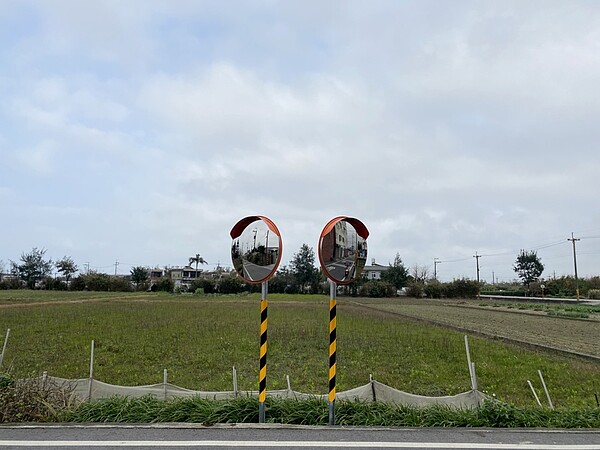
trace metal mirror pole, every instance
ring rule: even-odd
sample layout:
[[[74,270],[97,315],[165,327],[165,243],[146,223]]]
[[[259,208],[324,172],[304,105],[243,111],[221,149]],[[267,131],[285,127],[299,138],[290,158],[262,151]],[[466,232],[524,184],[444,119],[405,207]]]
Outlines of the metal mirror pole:
[[[335,423],[335,409],[336,387],[336,317],[336,303],[337,285],[334,281],[330,280],[330,293],[329,310],[330,314],[329,329],[330,342],[329,345],[329,394],[328,398],[329,402],[329,426],[333,426]]]
[[[267,299],[268,281],[264,281],[261,285],[262,290],[260,308],[261,312],[260,335],[260,358],[259,381],[259,423],[265,423],[266,415],[265,409],[266,391],[266,380],[267,344],[267,310],[268,304]]]

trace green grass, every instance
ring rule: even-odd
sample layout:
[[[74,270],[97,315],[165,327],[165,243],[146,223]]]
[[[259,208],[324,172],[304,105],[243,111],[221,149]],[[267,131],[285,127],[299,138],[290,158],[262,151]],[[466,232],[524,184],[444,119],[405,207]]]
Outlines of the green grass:
[[[237,369],[239,390],[256,390],[258,374],[259,296],[206,297],[187,295],[144,294],[54,293],[19,291],[21,302],[49,302],[53,304],[0,308],[0,336],[10,327],[11,334],[4,365],[16,377],[37,375],[46,370],[50,375],[68,378],[88,377],[90,342],[95,339],[95,378],[112,384],[135,385],[161,383],[164,368],[168,369],[170,382],[186,388],[208,391],[232,390],[231,371],[233,365]],[[379,381],[401,390],[424,395],[450,395],[469,390],[470,386],[462,333],[423,324],[358,307],[342,299],[338,300],[338,392],[365,384],[371,374]],[[522,406],[535,405],[526,380],[539,387],[537,369],[542,371],[556,406],[566,407],[595,404],[594,394],[600,390],[600,368],[598,364],[540,353],[482,338],[470,337],[471,354],[477,369],[479,388],[503,400]],[[268,358],[268,389],[286,388],[285,375],[290,375],[293,390],[320,394],[327,393],[328,297],[272,295],[269,299]],[[0,303],[15,293],[0,292]]]
[[[58,291],[44,290],[34,291],[26,289],[19,289],[17,290],[8,290],[0,291],[0,305],[21,305],[35,303],[62,302],[82,302],[93,301],[124,300],[131,300],[143,298],[148,298],[147,293],[121,292],[104,292],[82,291]],[[167,296],[168,294],[157,293],[156,296]]]

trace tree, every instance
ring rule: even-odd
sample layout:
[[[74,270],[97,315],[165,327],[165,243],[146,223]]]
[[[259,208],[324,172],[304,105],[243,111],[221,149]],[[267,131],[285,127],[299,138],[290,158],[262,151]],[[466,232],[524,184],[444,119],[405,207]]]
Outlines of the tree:
[[[190,257],[189,260],[189,264],[195,263],[195,268],[197,273],[198,268],[198,264],[209,264],[199,255],[201,254],[197,254],[193,257]]]
[[[11,260],[11,272],[25,282],[28,288],[33,289],[35,288],[37,283],[52,273],[53,264],[51,260],[45,260],[44,256],[47,250],[43,249],[38,249],[34,247],[30,253],[23,253],[20,259],[23,264],[18,264]]]
[[[293,273],[291,271],[286,265],[282,265],[277,271],[274,275],[269,281],[269,291],[273,293],[282,293],[297,294],[299,290],[299,286],[297,283]]]
[[[0,260],[0,281],[2,281],[3,274],[5,269],[5,265],[3,260]]]
[[[529,286],[531,282],[537,281],[543,272],[544,266],[535,251],[529,251],[521,250],[514,264],[513,269],[517,274],[529,291]]]
[[[139,288],[140,284],[145,283],[149,278],[148,268],[141,266],[135,266],[137,267],[132,267],[131,272],[131,281],[135,283],[137,291]]]
[[[397,290],[405,287],[408,281],[409,276],[408,269],[404,265],[400,257],[399,253],[397,253],[394,260],[394,264],[389,264],[389,268],[381,273],[381,280],[389,283],[393,285]]]
[[[57,269],[65,278],[66,283],[67,287],[68,287],[71,276],[77,272],[78,268],[77,266],[71,257],[64,256],[61,260],[57,261],[55,265]]]
[[[424,283],[426,282],[429,275],[429,267],[422,265],[415,264],[415,265],[411,267],[410,272],[410,274],[416,282]]]
[[[294,254],[290,264],[290,270],[302,293],[315,291],[319,280],[319,271],[314,267],[315,257],[313,249],[306,244],[303,244],[298,253]]]

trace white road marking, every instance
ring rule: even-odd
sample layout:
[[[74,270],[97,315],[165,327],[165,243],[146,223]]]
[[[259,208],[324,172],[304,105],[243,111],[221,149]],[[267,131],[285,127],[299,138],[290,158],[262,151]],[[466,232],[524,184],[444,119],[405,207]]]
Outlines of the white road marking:
[[[528,450],[600,450],[600,444],[565,445],[555,444],[543,444],[521,443],[510,444],[492,443],[465,443],[417,442],[356,442],[306,441],[190,441],[177,440],[173,441],[69,441],[52,441],[30,440],[26,441],[12,440],[0,440],[0,448],[4,446],[21,447],[82,447],[86,448],[95,447],[231,447],[272,448],[296,447],[309,448],[379,448],[384,449],[388,448],[447,449],[464,449],[501,450],[505,449]]]

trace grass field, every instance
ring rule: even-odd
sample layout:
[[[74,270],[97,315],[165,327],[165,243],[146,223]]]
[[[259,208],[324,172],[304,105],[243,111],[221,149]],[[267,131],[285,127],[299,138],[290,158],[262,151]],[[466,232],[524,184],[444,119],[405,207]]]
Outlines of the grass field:
[[[136,385],[162,382],[163,369],[168,368],[170,382],[186,388],[202,390],[232,390],[231,367],[237,367],[239,389],[257,390],[258,364],[259,301],[257,296],[218,297],[145,293],[71,293],[28,291],[0,291],[0,335],[12,328],[4,363],[15,376],[37,375],[46,369],[51,375],[69,378],[88,377],[90,341],[96,341],[95,378],[114,384]],[[377,380],[401,390],[425,395],[449,395],[468,390],[470,386],[462,333],[413,321],[381,311],[367,310],[349,299],[339,298],[338,304],[338,391],[367,383],[370,373]],[[480,389],[517,405],[533,405],[534,399],[525,380],[530,380],[539,388],[538,369],[542,371],[556,406],[595,405],[594,394],[600,392],[600,364],[531,351],[524,348],[482,338],[470,337],[471,355],[476,364]],[[324,394],[327,389],[328,300],[322,296],[296,296],[274,295],[269,297],[268,389],[285,388],[285,375],[289,375],[295,391]],[[387,300],[400,308],[399,299]],[[568,324],[573,320],[555,318]]]

